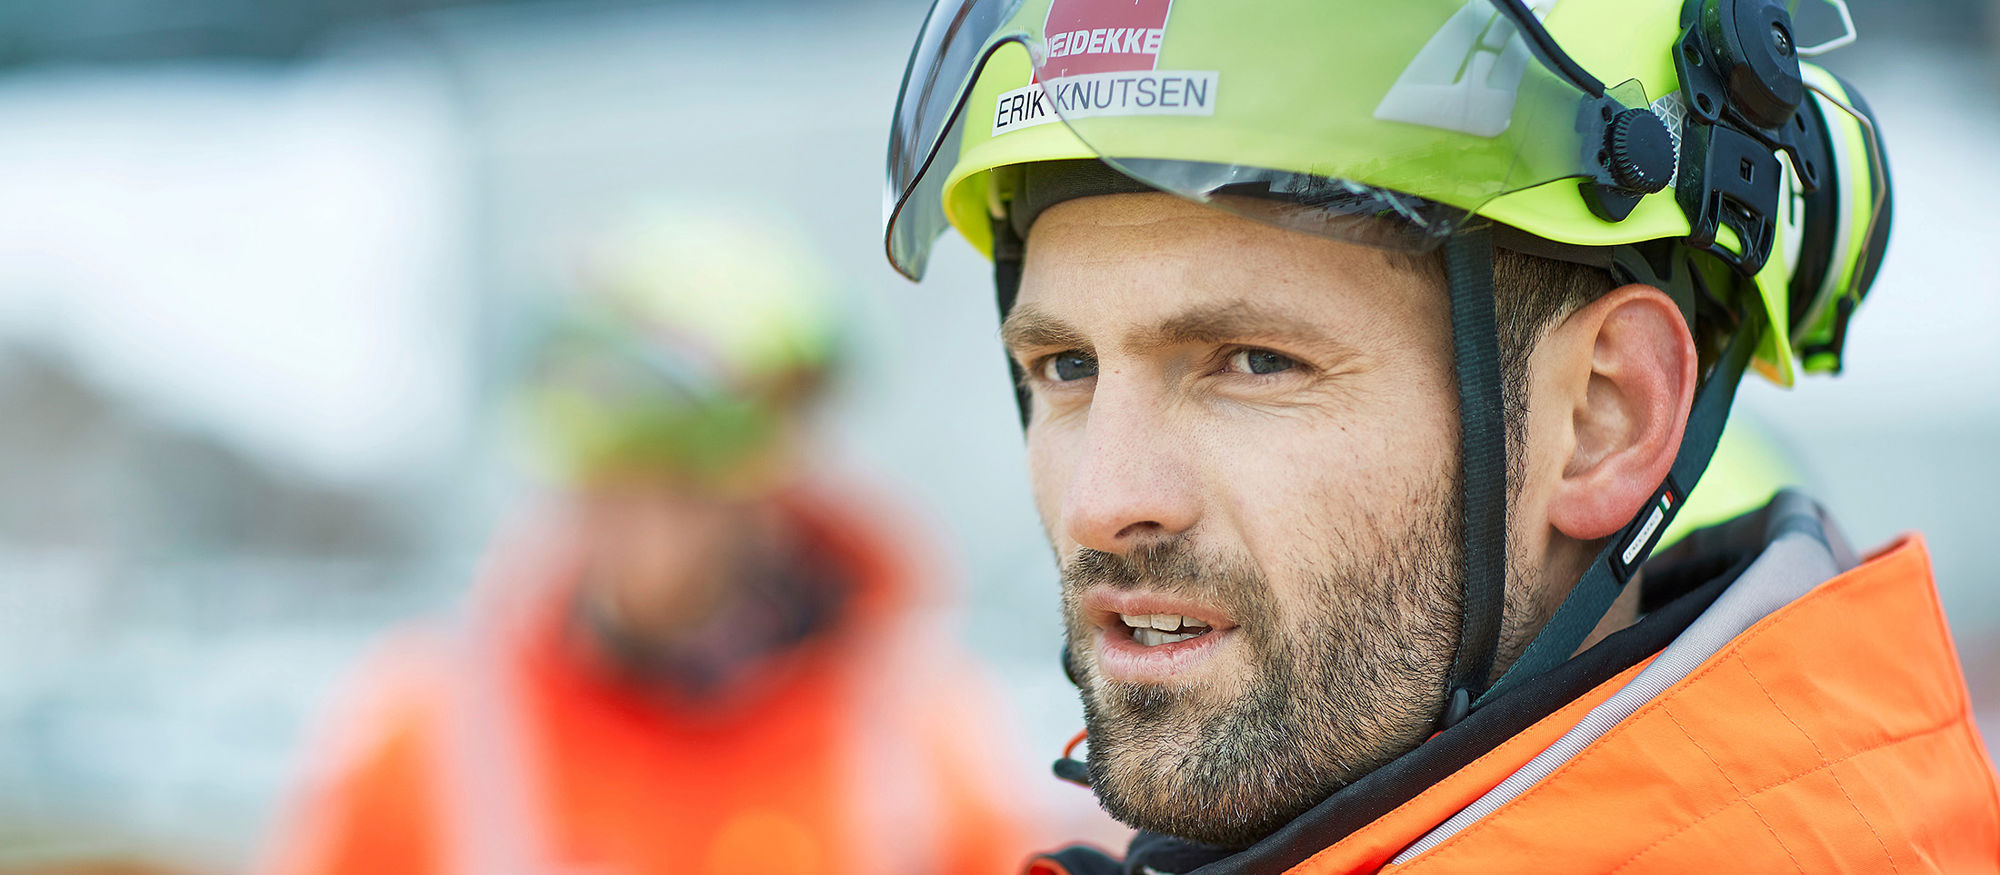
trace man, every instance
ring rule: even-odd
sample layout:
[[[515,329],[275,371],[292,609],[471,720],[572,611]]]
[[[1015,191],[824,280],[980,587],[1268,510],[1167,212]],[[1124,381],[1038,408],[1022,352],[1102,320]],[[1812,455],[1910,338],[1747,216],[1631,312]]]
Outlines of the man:
[[[914,50],[890,141],[888,254],[913,279],[947,227],[993,257],[1006,348],[1018,371],[1034,497],[1062,571],[1068,669],[1082,691],[1088,764],[1057,763],[1140,833],[1122,860],[1077,847],[1036,859],[1031,871],[1085,873],[1862,871],[2000,871],[2000,806],[1918,537],[1856,557],[1818,506],[1794,493],[1646,559],[1702,473],[1746,369],[1788,385],[1797,370],[1837,371],[1848,322],[1873,279],[1889,228],[1888,180],[1874,121],[1853,89],[1798,58],[1833,47],[1796,38],[1785,5],[1761,0],[1413,0],[1409,2],[1074,0],[946,3],[934,8]]]
[[[324,748],[294,826],[269,869],[281,873],[782,873],[1011,871],[1017,862],[1021,828],[988,772],[996,762],[982,700],[961,659],[924,630],[922,569],[870,503],[809,474],[804,418],[834,362],[835,305],[826,275],[764,217],[731,219],[721,210],[678,210],[634,220],[587,259],[582,290],[539,353],[524,390],[523,416],[560,499],[502,539],[462,628],[408,634],[381,651]]]

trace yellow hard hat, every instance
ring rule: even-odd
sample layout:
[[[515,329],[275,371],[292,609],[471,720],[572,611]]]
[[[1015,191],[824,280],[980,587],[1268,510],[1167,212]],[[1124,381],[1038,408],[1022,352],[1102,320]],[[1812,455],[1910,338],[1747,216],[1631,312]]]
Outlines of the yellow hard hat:
[[[637,210],[610,228],[585,253],[576,281],[538,345],[521,392],[521,410],[542,466],[565,481],[587,480],[610,471],[657,470],[692,476],[727,475],[769,444],[785,415],[811,396],[834,359],[837,334],[836,288],[828,271],[801,237],[781,220],[723,207],[672,205]]]

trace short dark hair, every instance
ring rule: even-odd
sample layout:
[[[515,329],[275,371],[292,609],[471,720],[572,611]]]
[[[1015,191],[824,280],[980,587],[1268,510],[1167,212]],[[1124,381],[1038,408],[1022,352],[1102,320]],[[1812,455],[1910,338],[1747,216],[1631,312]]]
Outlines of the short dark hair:
[[[1616,287],[1609,270],[1526,253],[1496,246],[1493,267],[1493,280],[1510,482],[1519,483],[1525,461],[1529,367],[1530,357],[1545,331]],[[1441,251],[1422,255],[1393,257],[1392,261],[1426,275],[1442,292],[1447,278]]]
[[[1529,359],[1545,331],[1615,288],[1611,274],[1606,270],[1497,247],[1494,260],[1493,279],[1501,364],[1503,400],[1507,415],[1509,453],[1518,455],[1525,442]],[[1517,461],[1510,461],[1510,468],[1521,464]]]

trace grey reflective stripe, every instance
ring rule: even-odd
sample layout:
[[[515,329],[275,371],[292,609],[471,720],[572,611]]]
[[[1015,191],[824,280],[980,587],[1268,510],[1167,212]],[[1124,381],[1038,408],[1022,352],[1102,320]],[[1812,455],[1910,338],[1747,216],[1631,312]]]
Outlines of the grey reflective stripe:
[[[1391,864],[1403,864],[1431,849],[1504,806],[1603,736],[1606,732],[1685,677],[1754,624],[1855,564],[1854,556],[1817,506],[1791,492],[1774,499],[1767,531],[1776,537],[1728,589],[1628,684],[1592,710],[1578,724],[1507,779],[1397,855]]]
[[[928,747],[929,727],[904,723],[921,716],[924,703],[906,683],[912,674],[928,670],[915,641],[929,630],[908,618],[893,618],[865,631],[851,630],[845,646],[859,651],[846,654],[848,697],[853,703],[845,729],[851,737],[845,784],[856,834],[847,840],[857,858],[840,864],[853,870],[896,874],[940,872],[942,864],[940,800]],[[938,622],[928,628],[949,628],[949,624]]]
[[[444,722],[436,764],[442,791],[447,869],[457,875],[570,875],[617,870],[559,859],[537,804],[546,796],[536,784],[539,749],[529,743],[527,706],[519,699],[507,642],[517,633],[496,605],[474,604],[471,616],[445,632],[447,694],[441,703]],[[829,853],[855,853],[861,858],[840,863],[860,871],[913,875],[938,871],[942,860],[941,795],[929,767],[937,760],[923,745],[910,746],[911,727],[901,724],[923,704],[899,681],[924,651],[915,645],[917,623],[906,619],[903,630],[889,626],[850,636],[847,645],[867,651],[841,659],[854,663],[847,672],[848,698],[855,703],[844,729],[850,748],[843,762],[856,834]],[[931,640],[929,653],[941,652],[944,643]]]
[[[511,689],[503,628],[493,611],[480,612],[475,604],[474,615],[449,631],[445,677],[449,688],[443,703],[445,731],[441,733],[439,757],[446,848],[453,855],[446,864],[460,875],[544,875],[558,871],[544,846],[543,826],[534,815],[535,794],[531,793],[532,749],[526,742],[523,715]]]

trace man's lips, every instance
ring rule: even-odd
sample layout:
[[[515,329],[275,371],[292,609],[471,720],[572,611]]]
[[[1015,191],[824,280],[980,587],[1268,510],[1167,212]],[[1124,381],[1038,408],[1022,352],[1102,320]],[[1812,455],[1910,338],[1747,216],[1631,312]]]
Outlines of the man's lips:
[[[1098,671],[1106,680],[1133,683],[1165,683],[1194,669],[1235,636],[1236,624],[1216,607],[1196,600],[1140,591],[1119,591],[1100,587],[1087,591],[1079,603],[1088,620],[1098,627],[1094,640]]]
[[[1233,619],[1213,605],[1192,599],[1136,590],[1127,591],[1098,586],[1086,591],[1078,604],[1092,623],[1107,631],[1120,631],[1129,628],[1121,617],[1144,615],[1176,615],[1194,619],[1215,632],[1236,628]]]

